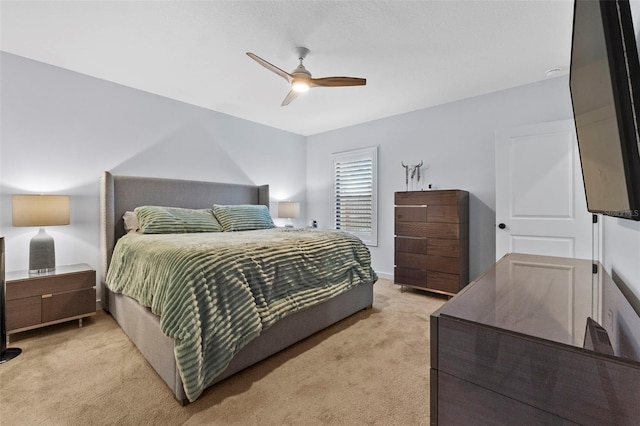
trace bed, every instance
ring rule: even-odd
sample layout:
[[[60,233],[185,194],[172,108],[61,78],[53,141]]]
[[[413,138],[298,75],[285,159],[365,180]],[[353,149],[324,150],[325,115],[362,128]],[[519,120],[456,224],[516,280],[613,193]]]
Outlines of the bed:
[[[107,285],[107,274],[112,263],[118,266],[125,241],[135,241],[136,236],[126,235],[123,216],[139,206],[164,206],[191,209],[209,209],[214,205],[269,205],[269,186],[260,186],[127,176],[115,176],[105,171],[101,179],[101,242],[103,305],[171,390],[178,401],[183,405],[193,401],[203,392],[193,392],[189,376],[183,383],[184,363],[177,348],[182,339],[169,337],[162,331],[168,321],[153,313],[152,309],[117,291],[110,291]],[[367,279],[355,277],[354,282],[325,300],[301,305],[295,312],[272,319],[267,328],[253,334],[232,357],[227,365],[212,378],[207,378],[201,387],[207,388],[239,371],[359,311],[371,307],[373,300],[373,285],[376,279],[373,270]],[[223,232],[238,239],[253,240],[255,234],[275,232],[280,239],[290,237],[291,230],[278,230]],[[310,231],[299,230],[301,235],[307,235]],[[241,236],[252,232],[251,238]],[[122,237],[122,241],[116,250],[116,244]]]

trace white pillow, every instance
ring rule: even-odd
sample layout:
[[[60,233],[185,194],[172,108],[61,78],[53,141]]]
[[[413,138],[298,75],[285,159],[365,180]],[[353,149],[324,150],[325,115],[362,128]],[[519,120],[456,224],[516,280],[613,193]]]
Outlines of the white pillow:
[[[138,220],[136,214],[132,211],[126,211],[123,216],[124,226],[125,230],[127,233],[132,232],[137,232],[139,229],[139,225]]]

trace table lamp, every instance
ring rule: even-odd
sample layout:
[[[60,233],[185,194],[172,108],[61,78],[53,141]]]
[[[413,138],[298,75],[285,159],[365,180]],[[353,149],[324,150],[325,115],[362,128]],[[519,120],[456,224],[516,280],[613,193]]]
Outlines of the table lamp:
[[[69,196],[61,195],[42,195],[23,194],[19,195],[12,195],[12,226],[17,227],[23,227],[40,226],[40,231],[30,240],[29,273],[36,274],[50,272],[55,270],[55,250],[53,238],[45,232],[44,227],[49,226],[66,225],[70,224],[69,213]]]
[[[293,225],[290,220],[296,218],[300,215],[300,203],[296,202],[288,201],[278,202],[278,218],[284,218],[288,219],[288,223],[284,226],[292,229]]]

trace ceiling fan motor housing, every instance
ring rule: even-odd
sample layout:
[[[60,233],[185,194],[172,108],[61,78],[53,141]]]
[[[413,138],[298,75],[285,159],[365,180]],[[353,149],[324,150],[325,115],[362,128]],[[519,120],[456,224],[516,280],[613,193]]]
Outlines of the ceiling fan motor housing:
[[[306,69],[302,63],[301,64],[297,66],[295,70],[291,73],[294,77],[296,77],[300,75],[307,76],[305,77],[311,78],[311,73]]]

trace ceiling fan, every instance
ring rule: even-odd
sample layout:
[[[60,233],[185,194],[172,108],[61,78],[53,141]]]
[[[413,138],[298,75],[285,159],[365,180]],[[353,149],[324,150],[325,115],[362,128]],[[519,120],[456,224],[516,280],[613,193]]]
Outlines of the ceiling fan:
[[[310,51],[304,47],[297,47],[294,50],[298,56],[300,63],[296,69],[290,73],[286,72],[254,54],[250,52],[245,53],[251,58],[266,68],[282,77],[291,84],[291,89],[282,102],[281,106],[286,106],[297,97],[301,93],[305,92],[312,87],[337,87],[366,85],[366,79],[349,77],[336,77],[312,78],[310,72],[303,66],[303,60]]]

